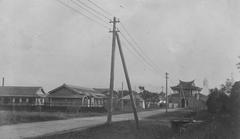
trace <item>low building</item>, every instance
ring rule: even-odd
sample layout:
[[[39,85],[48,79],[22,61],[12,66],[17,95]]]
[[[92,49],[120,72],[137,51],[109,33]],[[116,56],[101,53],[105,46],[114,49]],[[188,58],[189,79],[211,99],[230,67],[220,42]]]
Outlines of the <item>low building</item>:
[[[49,92],[47,97],[48,99],[48,105],[52,107],[73,107],[77,108],[86,107],[103,107],[104,105],[104,100],[106,99],[106,95],[103,94],[95,90],[95,89],[77,86],[75,86],[67,84],[64,84]]]
[[[185,82],[180,80],[178,85],[171,87],[172,91],[173,89],[173,94],[172,94],[168,96],[169,100],[169,104],[173,107],[189,108],[201,108],[201,109],[206,107],[206,103],[205,105],[206,100],[206,96],[200,93],[200,91],[203,89],[195,85],[194,80],[189,82]]]
[[[45,104],[45,97],[46,95],[42,87],[31,87],[13,86],[2,86],[4,87],[0,87],[0,106],[41,106]]]
[[[127,95],[123,96],[123,97],[119,99],[119,109],[123,111],[128,111],[132,110],[131,99],[130,100],[130,95]],[[140,110],[145,109],[145,103],[143,98],[141,98],[141,97],[138,93],[134,92],[133,95],[133,99],[135,103],[137,110]]]
[[[104,94],[106,96],[104,100],[104,106],[107,110],[109,107],[109,101],[110,89],[108,88],[95,88],[93,89],[99,93]],[[113,91],[113,96],[112,100],[113,104],[113,110],[118,110],[118,99],[119,101],[118,92],[114,90]]]

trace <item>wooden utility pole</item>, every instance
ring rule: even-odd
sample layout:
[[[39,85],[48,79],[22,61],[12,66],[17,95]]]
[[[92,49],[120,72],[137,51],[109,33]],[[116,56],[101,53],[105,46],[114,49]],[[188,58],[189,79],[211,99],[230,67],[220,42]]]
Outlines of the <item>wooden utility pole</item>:
[[[115,39],[116,35],[116,23],[120,21],[117,21],[116,19],[116,17],[114,17],[112,22],[111,20],[110,23],[113,23],[113,30],[109,32],[112,32],[112,47],[111,60],[111,64],[110,79],[110,89],[109,100],[108,115],[107,120],[107,124],[111,124],[112,120],[113,103],[113,96],[114,80],[114,73],[115,57],[115,53],[116,37]]]
[[[5,82],[4,76],[2,79],[2,88],[4,86]]]
[[[166,112],[168,112],[168,73],[166,71]]]
[[[123,98],[123,81],[122,83],[122,87],[121,90],[122,88],[121,93],[121,98]],[[121,99],[121,109],[123,112],[123,101],[125,100]]]
[[[133,96],[132,89],[128,73],[127,68],[125,61],[124,56],[121,45],[120,39],[118,33],[116,32],[117,41],[119,49],[121,59],[123,67],[126,80],[129,92],[131,103],[134,115],[134,116],[136,123],[136,127],[139,128],[139,122],[137,113],[135,101],[134,102]]]

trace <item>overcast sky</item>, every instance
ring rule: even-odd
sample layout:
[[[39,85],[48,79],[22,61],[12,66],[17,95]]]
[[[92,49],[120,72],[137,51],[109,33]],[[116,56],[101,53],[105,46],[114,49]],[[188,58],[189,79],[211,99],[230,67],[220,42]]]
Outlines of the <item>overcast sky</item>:
[[[165,82],[164,75],[166,71],[169,72],[170,86],[175,85],[179,79],[186,81],[195,80],[197,85],[202,87],[202,83],[205,78],[208,80],[210,87],[218,86],[232,75],[236,81],[240,79],[240,74],[236,67],[236,63],[240,61],[238,57],[240,53],[240,2],[237,0],[166,0],[92,0],[108,11],[117,16],[147,55],[158,65],[162,73],[155,73],[146,66],[134,55],[128,51],[126,43],[123,42],[123,47],[125,54],[130,76],[134,89],[141,85],[150,90],[158,91]],[[5,77],[7,85],[42,86],[48,91],[64,83],[88,87],[109,87],[111,46],[112,37],[109,30],[66,7],[65,7],[55,0],[0,0],[0,77]],[[124,78],[119,55],[117,50],[116,63],[115,89],[119,89]],[[62,0],[65,2],[74,6],[69,0]],[[87,0],[80,0],[83,2],[90,5]],[[110,28],[112,24],[106,25]]]

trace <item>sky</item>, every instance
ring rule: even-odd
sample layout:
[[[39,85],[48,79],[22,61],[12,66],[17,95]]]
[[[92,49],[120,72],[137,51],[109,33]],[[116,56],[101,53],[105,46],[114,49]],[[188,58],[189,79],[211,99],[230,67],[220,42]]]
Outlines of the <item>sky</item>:
[[[225,82],[226,79],[232,76],[236,80],[240,80],[240,73],[237,69],[236,65],[240,60],[237,56],[240,56],[240,2],[237,0],[197,0],[199,1],[188,0],[91,0],[112,14],[108,17],[116,16],[135,40],[140,48],[145,52],[142,54],[148,57],[160,68],[158,72],[154,71],[131,52],[128,45],[120,35],[120,37],[133,89],[137,89],[140,85],[145,87],[146,89],[160,92],[161,86],[165,86],[165,72],[169,72],[169,86],[175,86],[180,80],[187,81],[195,80],[196,85],[202,87],[204,79],[207,79],[210,88],[216,87]],[[55,88],[64,83],[93,88],[108,88],[110,76],[110,61],[111,55],[112,35],[108,32],[112,25],[106,20],[106,28],[71,9],[67,8],[56,0],[0,0],[0,77],[5,77],[5,85],[12,86],[42,86],[47,91]],[[118,50],[116,52],[115,77],[115,89],[121,89],[121,82],[124,82],[124,89],[126,85]],[[75,8],[79,8],[68,0],[61,0]],[[96,9],[88,0],[79,0]],[[124,32],[118,23],[117,28],[122,32]],[[89,15],[92,19],[95,16]]]

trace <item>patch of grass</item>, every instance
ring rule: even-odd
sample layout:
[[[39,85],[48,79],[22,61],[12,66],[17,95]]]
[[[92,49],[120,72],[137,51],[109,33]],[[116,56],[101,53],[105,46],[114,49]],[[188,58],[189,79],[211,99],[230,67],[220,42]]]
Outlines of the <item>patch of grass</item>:
[[[178,111],[174,111],[160,114],[155,115],[148,117],[147,118],[147,119],[162,120],[167,120],[165,119],[169,120],[176,119],[191,118],[194,114],[191,110],[176,110]]]
[[[87,129],[79,132],[80,131],[75,131],[66,133],[53,135],[49,136],[45,136],[34,138],[35,139],[151,139],[162,138],[166,139],[171,138],[172,134],[173,134],[170,128],[167,126],[162,125],[153,121],[140,121],[140,128],[136,129],[135,125],[135,121],[130,121],[116,122],[110,125],[102,125]]]
[[[240,132],[239,134],[240,128],[239,119],[232,118],[230,115],[226,114],[214,115],[209,113],[205,111],[204,111],[198,114],[195,119],[201,119],[205,120],[205,122],[201,124],[194,126],[188,127],[184,133],[178,138],[181,139],[239,139],[240,137]]]
[[[19,111],[0,111],[0,126],[3,125],[15,124],[20,123],[38,122],[43,121],[60,120],[79,117],[83,117],[98,116],[106,114],[104,113],[91,112],[81,113],[72,113],[54,112],[37,112]]]

